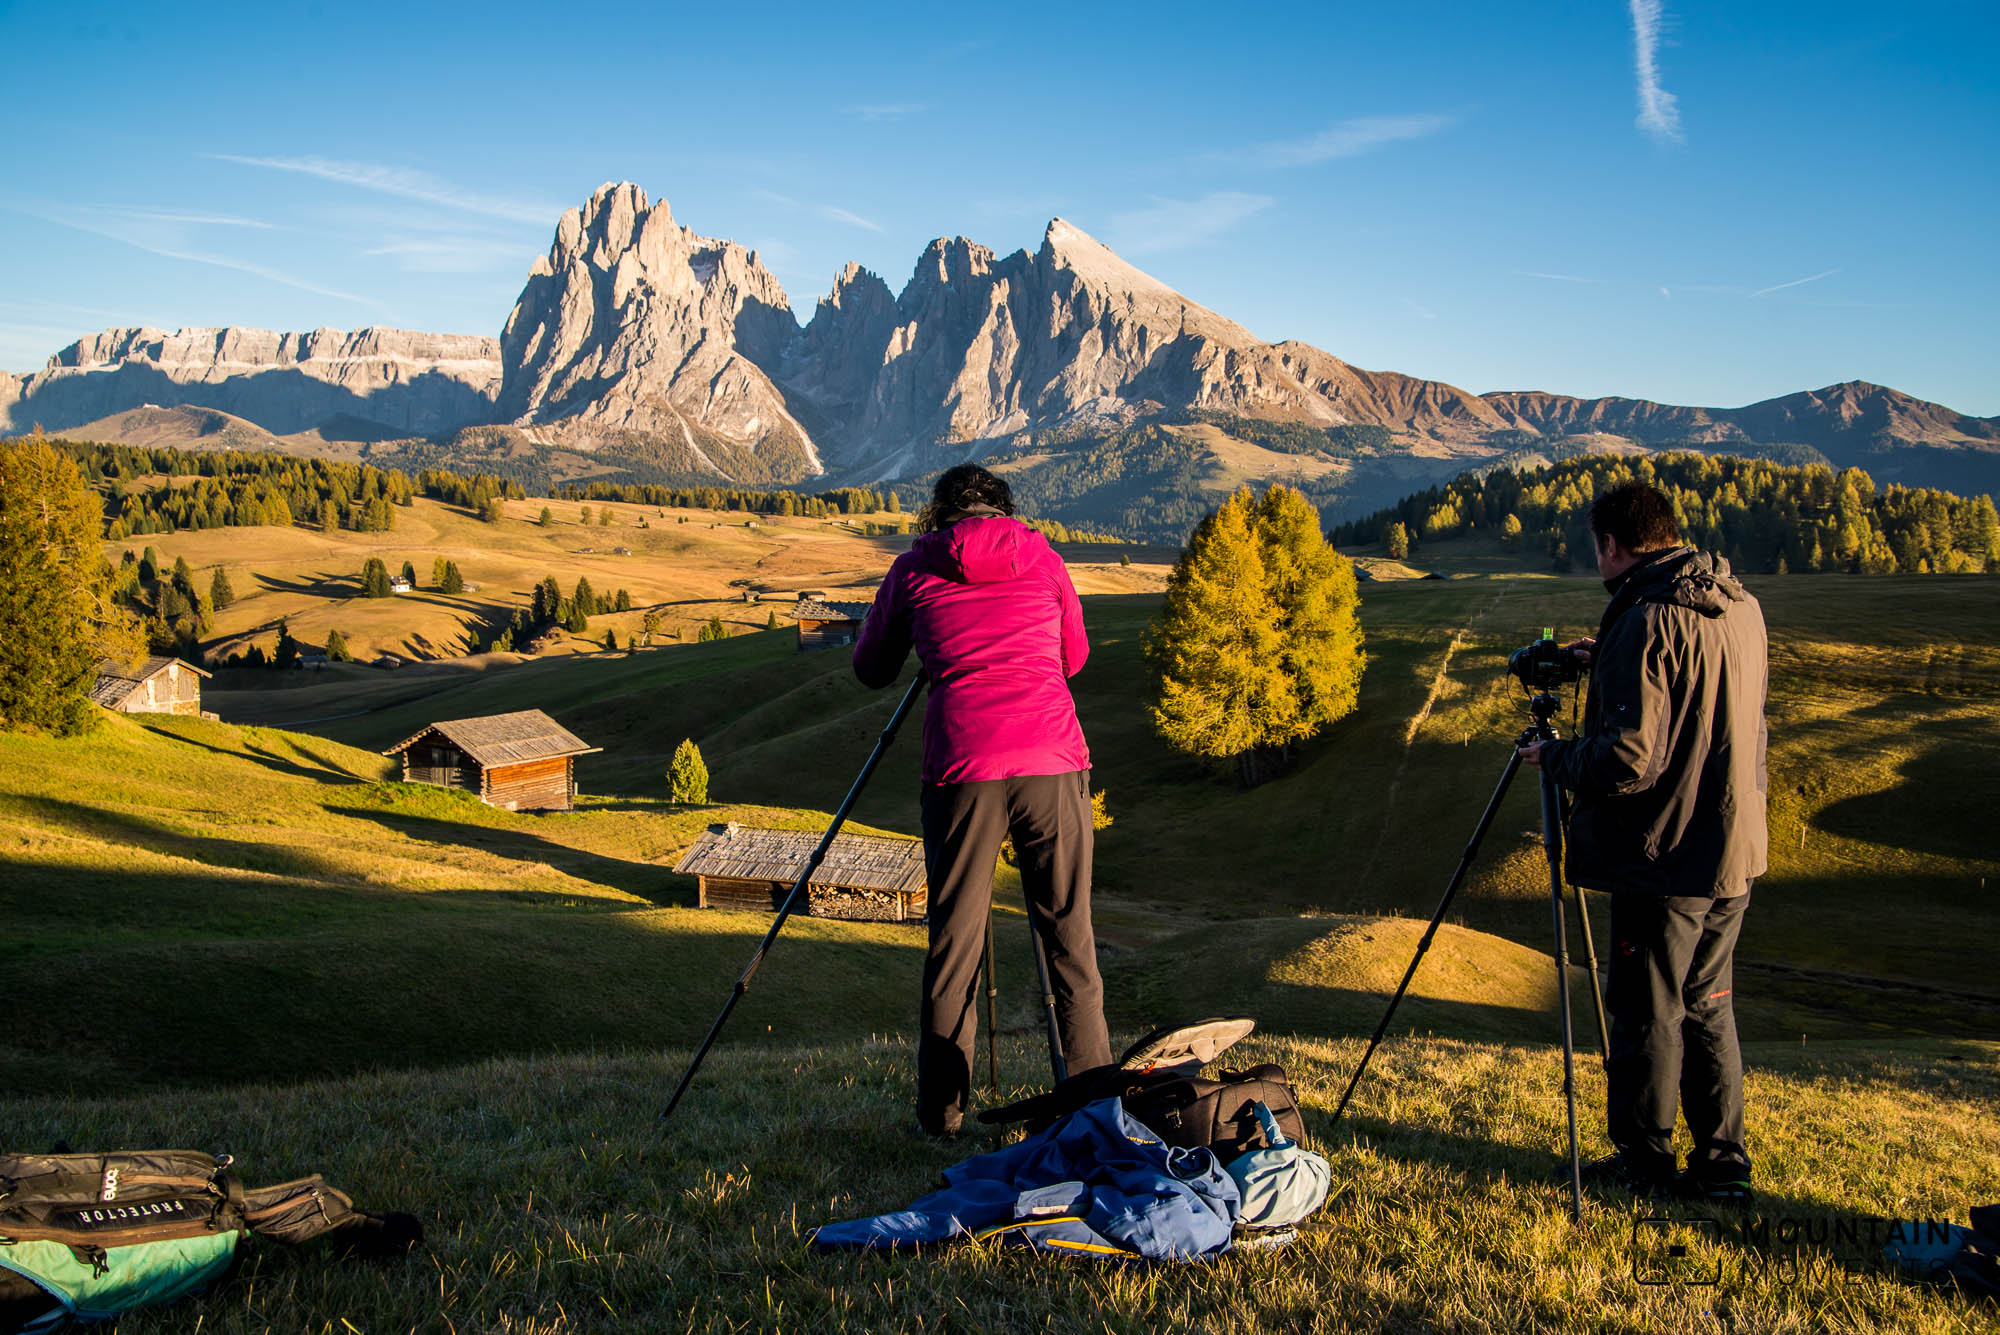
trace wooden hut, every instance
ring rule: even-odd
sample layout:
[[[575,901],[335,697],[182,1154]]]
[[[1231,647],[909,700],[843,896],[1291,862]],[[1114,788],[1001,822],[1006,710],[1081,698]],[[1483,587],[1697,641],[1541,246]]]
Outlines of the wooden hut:
[[[146,659],[137,667],[127,668],[109,659],[100,659],[95,666],[96,676],[90,697],[97,703],[118,712],[203,716],[200,681],[213,674],[176,658],[155,656]]]
[[[588,745],[539,710],[525,711],[435,723],[383,753],[402,756],[403,781],[459,788],[476,793],[488,804],[508,810],[571,810],[576,789],[573,768],[574,757],[602,750]]]
[[[872,602],[833,602],[817,597],[802,596],[795,609],[798,626],[798,652],[851,645],[858,636],[861,624],[872,607]]]
[[[807,903],[797,909],[813,916],[866,921],[922,922],[927,909],[927,886],[922,842],[908,838],[839,834],[806,889]],[[781,907],[822,836],[818,831],[753,828],[732,824],[711,826],[680,859],[674,870],[698,877],[699,906],[773,912]]]

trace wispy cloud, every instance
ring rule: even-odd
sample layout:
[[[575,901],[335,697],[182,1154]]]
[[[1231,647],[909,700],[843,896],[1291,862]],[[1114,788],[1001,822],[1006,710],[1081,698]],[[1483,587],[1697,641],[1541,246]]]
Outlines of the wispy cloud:
[[[1454,117],[1436,114],[1364,117],[1346,120],[1306,138],[1263,143],[1250,150],[1247,158],[1257,165],[1269,167],[1299,167],[1360,155],[1391,143],[1419,139],[1435,134],[1454,123]]]
[[[464,273],[483,272],[525,264],[528,254],[523,247],[496,240],[461,238],[410,238],[387,242],[361,252],[366,257],[387,257],[396,260],[400,268],[407,272],[436,273]]]
[[[856,105],[843,108],[843,114],[867,122],[895,121],[928,110],[927,103],[885,103]]]
[[[1557,273],[1537,271],[1515,271],[1517,276],[1527,277],[1544,280],[1581,284],[1600,284],[1603,280],[1595,278]]]
[[[259,157],[210,153],[212,159],[248,166],[301,174],[341,184],[449,208],[519,222],[547,225],[562,213],[559,207],[533,202],[482,195],[462,189],[425,172],[377,164],[335,161],[312,156],[292,157]]]
[[[57,216],[37,213],[31,215],[51,224],[106,238],[148,253],[166,258],[201,264],[247,274],[318,295],[368,306],[379,306],[375,300],[355,294],[325,287],[269,267],[231,257],[208,254],[165,246],[108,229]]]
[[[787,195],[765,188],[759,188],[752,191],[752,195],[789,210],[808,212],[822,219],[883,234],[886,228],[877,223],[841,207],[825,204],[807,204]]]
[[[1176,249],[1206,241],[1276,202],[1271,196],[1227,191],[1210,193],[1197,200],[1184,201],[1153,197],[1152,207],[1116,215],[1112,220],[1112,235],[1120,252],[1128,255]]]
[[[1672,294],[1668,287],[1661,285],[1658,290],[1663,299],[1671,300]]]
[[[1651,136],[1662,142],[1683,142],[1677,98],[1660,86],[1657,61],[1657,49],[1664,20],[1661,0],[1629,0],[1634,32],[1635,62],[1639,111],[1636,123]]]
[[[185,212],[162,209],[101,206],[92,211],[135,220],[166,224],[232,227],[261,230],[279,230],[278,225],[260,220],[229,215]]]
[[[1837,267],[1806,277],[1761,288],[1751,293],[1751,298],[1760,297],[1770,293],[1818,281],[1840,272]]]
[[[1431,310],[1408,297],[1403,297],[1404,301],[1412,310],[1416,314],[1424,320],[1437,320],[1437,315]]]

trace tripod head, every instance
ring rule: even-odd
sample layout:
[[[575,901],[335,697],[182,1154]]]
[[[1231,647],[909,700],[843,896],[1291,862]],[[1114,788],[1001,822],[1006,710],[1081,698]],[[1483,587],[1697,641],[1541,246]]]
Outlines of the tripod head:
[[[1516,745],[1526,745],[1539,741],[1543,742],[1556,740],[1558,735],[1551,721],[1562,704],[1559,698],[1553,691],[1542,691],[1532,695],[1528,701],[1528,707],[1532,720],[1521,736]]]

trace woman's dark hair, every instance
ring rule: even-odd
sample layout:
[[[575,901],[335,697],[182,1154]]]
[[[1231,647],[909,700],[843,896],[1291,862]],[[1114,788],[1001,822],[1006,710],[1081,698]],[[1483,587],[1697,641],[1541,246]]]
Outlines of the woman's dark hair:
[[[1643,483],[1635,482],[1615,487],[1595,499],[1590,511],[1590,522],[1594,535],[1614,537],[1627,552],[1642,552],[1675,546],[1682,540],[1670,499],[1659,490]]]
[[[1003,479],[976,464],[964,463],[946,470],[936,481],[931,499],[920,511],[917,528],[921,532],[934,532],[973,507],[985,507],[1010,516],[1016,513],[1010,487]]]

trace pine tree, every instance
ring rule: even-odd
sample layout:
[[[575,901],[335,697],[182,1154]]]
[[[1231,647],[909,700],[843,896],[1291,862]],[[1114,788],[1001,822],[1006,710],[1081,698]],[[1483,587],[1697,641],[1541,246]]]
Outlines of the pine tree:
[[[662,622],[660,613],[656,610],[649,609],[644,615],[642,625],[645,644],[650,645],[654,636],[659,632]]]
[[[776,630],[780,628],[779,622],[776,616],[775,609],[772,609],[767,615],[766,630]]]
[[[629,612],[633,605],[631,597],[628,591],[621,587],[616,593],[613,605],[613,611],[620,613]]]
[[[564,622],[565,628],[573,634],[586,633],[589,627],[588,615],[581,602],[572,602]]]
[[[330,662],[352,662],[352,657],[344,637],[338,629],[331,629],[328,634],[326,644],[326,653]]]
[[[583,611],[586,616],[596,614],[601,611],[591,585],[586,577],[579,577],[572,594],[572,602]]]
[[[431,578],[431,583],[434,588],[442,589],[446,578],[447,560],[441,556],[434,556]]]
[[[288,619],[281,617],[279,625],[279,637],[271,665],[277,669],[288,669],[297,665],[300,653],[298,644],[289,631]]]
[[[613,516],[612,512],[608,506],[600,509],[597,522],[599,527],[607,527],[611,525],[613,521]]]
[[[606,652],[615,652],[618,647],[618,643],[615,628],[606,628],[604,645]]]
[[[455,595],[463,592],[465,587],[462,573],[454,561],[446,561],[439,587],[446,595]]]
[[[1144,645],[1159,682],[1159,699],[1151,711],[1155,729],[1177,750],[1217,759],[1238,757],[1264,743],[1266,720],[1291,718],[1297,711],[1297,698],[1274,666],[1279,653],[1278,609],[1269,601],[1263,554],[1251,526],[1254,506],[1246,487],[1199,523],[1171,574],[1160,618],[1149,630]]]
[[[554,520],[552,510],[545,505],[540,512],[538,524],[544,528],[553,526]]]
[[[219,611],[231,605],[235,600],[235,595],[224,567],[218,566],[212,578],[209,596],[209,603],[213,609]]]
[[[361,595],[370,598],[383,598],[391,596],[388,571],[381,558],[371,557],[365,561],[361,577]]]
[[[895,514],[901,513],[901,504],[898,494],[892,489],[886,496],[886,509],[888,513]]]
[[[404,581],[414,590],[417,583],[415,570],[412,561],[406,560],[403,564],[401,574]]]
[[[704,805],[708,802],[708,771],[700,752],[691,739],[686,739],[677,748],[672,758],[668,775],[671,801],[677,804]]]
[[[501,523],[505,516],[503,503],[498,496],[487,498],[480,509],[480,517],[483,522],[494,524]]]
[[[1294,489],[1275,485],[1259,503],[1245,487],[1197,527],[1170,577],[1162,615],[1145,637],[1146,652],[1159,681],[1159,698],[1151,713],[1156,728],[1170,744],[1187,753],[1234,761],[1240,782],[1250,787],[1283,773],[1296,745],[1354,710],[1364,664],[1354,568],[1326,543],[1313,506]]]
[[[27,439],[0,443],[0,728],[40,728],[61,736],[87,731],[97,720],[89,695],[99,656],[130,663],[138,654],[138,628],[110,596],[111,571],[101,552],[102,507],[76,463],[36,432]]]
[[[1394,560],[1405,560],[1409,554],[1410,537],[1408,528],[1402,521],[1398,520],[1389,524],[1383,534],[1383,540],[1387,555]]]

